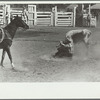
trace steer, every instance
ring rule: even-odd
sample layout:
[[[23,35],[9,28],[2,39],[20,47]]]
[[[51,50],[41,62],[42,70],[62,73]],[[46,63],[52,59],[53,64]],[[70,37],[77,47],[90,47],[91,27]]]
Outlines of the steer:
[[[54,55],[56,56],[57,55],[61,55],[63,54],[61,53],[66,54],[67,52],[68,57],[69,55],[72,56],[74,52],[74,44],[81,41],[85,41],[84,42],[87,46],[89,43],[89,38],[91,34],[91,31],[87,29],[80,29],[82,30],[78,29],[80,30],[72,30],[66,33],[66,36],[64,41],[60,41],[60,43],[57,47],[58,52]],[[66,53],[64,53],[65,51]]]

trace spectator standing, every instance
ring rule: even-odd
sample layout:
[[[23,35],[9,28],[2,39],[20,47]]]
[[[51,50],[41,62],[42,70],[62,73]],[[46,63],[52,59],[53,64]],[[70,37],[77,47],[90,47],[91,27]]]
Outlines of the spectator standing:
[[[88,12],[87,19],[87,26],[90,27],[91,20],[91,16]]]
[[[28,12],[24,6],[23,8],[22,18],[27,24],[28,20]]]

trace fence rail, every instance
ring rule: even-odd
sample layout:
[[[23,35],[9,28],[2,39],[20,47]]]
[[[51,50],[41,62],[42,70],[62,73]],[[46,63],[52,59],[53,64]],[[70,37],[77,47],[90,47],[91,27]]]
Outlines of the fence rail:
[[[2,10],[0,10],[0,24],[4,24],[4,11]]]
[[[36,23],[36,25],[49,26],[53,25],[52,24],[52,13],[50,12],[37,12]]]
[[[21,16],[22,14],[22,10],[18,9],[20,10],[11,9],[11,14],[14,16],[18,15]]]
[[[56,19],[55,24],[57,26],[73,26],[73,12],[57,12],[55,19],[56,17],[55,21]]]

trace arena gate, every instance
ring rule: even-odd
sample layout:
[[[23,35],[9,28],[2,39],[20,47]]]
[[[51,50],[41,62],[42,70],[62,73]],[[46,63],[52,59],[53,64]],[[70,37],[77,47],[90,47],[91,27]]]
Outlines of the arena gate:
[[[6,5],[2,4],[4,5],[0,5],[0,26],[2,27],[3,25],[3,27],[9,23],[10,21],[10,14],[9,9],[10,11],[10,5]]]
[[[96,23],[97,25],[96,21],[97,23],[96,16],[95,17],[91,15],[90,18],[90,26],[95,27],[96,27]],[[85,26],[86,28],[87,24],[87,18],[88,14],[83,14],[83,26]]]
[[[32,25],[45,26],[73,26],[74,17],[72,16],[74,16],[73,12],[57,12],[57,10],[54,11],[56,12],[51,12],[53,11],[49,12],[45,11],[37,12],[36,9],[36,5],[28,5],[28,23],[26,24],[30,25],[34,26]],[[24,8],[11,8],[10,5],[0,5],[0,25],[5,25],[11,21],[9,20],[13,17],[11,16],[15,16],[17,15],[21,17],[22,17],[23,9]]]
[[[91,20],[90,25],[96,27],[96,23],[97,25],[96,20],[96,16],[94,17],[95,16],[91,16]]]
[[[4,20],[4,9],[3,11],[4,8],[1,4],[0,7],[0,25],[3,25],[5,21]]]
[[[37,18],[36,25],[48,26],[52,26],[53,22],[52,17],[52,12],[37,12]]]
[[[11,8],[10,13],[11,11],[11,14],[13,17],[17,15],[21,17],[22,15],[23,9],[21,8]]]
[[[45,26],[51,26],[52,24],[52,12],[36,12],[36,5],[28,5],[28,24],[31,25]]]
[[[73,26],[73,12],[57,12],[55,18],[55,26]]]
[[[28,24],[32,26],[35,25],[36,25],[36,5],[28,5]]]

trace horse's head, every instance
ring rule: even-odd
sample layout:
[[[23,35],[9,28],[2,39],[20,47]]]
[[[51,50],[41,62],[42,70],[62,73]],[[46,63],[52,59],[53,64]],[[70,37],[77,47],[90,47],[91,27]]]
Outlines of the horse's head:
[[[16,16],[13,21],[13,23],[14,21],[17,27],[21,27],[27,29],[29,29],[29,27],[20,17]]]

